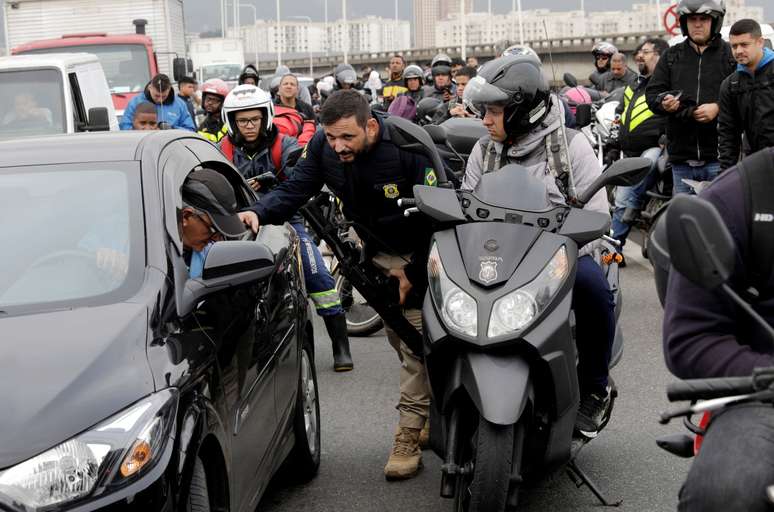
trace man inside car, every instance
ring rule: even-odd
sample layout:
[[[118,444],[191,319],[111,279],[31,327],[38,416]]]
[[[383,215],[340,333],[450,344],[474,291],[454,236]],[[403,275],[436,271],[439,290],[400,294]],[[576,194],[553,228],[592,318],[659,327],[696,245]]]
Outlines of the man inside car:
[[[214,242],[241,236],[245,232],[245,227],[238,215],[236,196],[232,187],[224,176],[214,170],[200,169],[190,173],[181,188],[183,206],[178,213],[178,223],[185,252],[184,256],[189,269],[189,278],[201,277],[207,253]]]

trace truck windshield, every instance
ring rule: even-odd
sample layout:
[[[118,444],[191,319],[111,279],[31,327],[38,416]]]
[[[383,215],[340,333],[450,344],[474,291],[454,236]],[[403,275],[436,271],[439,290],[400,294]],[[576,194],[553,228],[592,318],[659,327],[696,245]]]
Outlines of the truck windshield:
[[[72,52],[87,52],[97,56],[102,66],[110,88],[111,93],[130,93],[143,91],[145,86],[150,80],[150,66],[148,60],[148,54],[144,46],[136,44],[108,44],[106,45],[86,45],[60,46],[49,48],[36,49],[23,52],[25,54],[42,54]]]
[[[242,67],[238,64],[210,64],[202,67],[202,81],[214,78],[219,78],[225,81],[237,81],[241,72]]]
[[[34,70],[12,70],[0,72],[0,140],[23,136],[62,133],[66,132],[66,125],[62,78],[60,72],[55,69],[36,69]]]

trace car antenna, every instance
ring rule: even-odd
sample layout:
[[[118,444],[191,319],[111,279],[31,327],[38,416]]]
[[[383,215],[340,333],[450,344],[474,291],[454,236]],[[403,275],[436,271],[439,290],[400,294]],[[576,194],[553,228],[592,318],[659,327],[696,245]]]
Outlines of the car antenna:
[[[545,19],[541,21],[544,29],[545,40],[548,44],[548,51],[550,64],[551,66],[553,83],[556,83],[557,81],[553,58],[552,51],[552,43],[548,36],[547,25]]]

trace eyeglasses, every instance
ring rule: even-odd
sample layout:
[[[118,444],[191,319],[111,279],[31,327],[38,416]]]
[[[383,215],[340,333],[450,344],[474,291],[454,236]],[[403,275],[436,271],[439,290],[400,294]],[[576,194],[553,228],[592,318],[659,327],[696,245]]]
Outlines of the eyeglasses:
[[[640,50],[635,53],[644,55],[656,53],[654,50]]]
[[[208,240],[212,240],[221,233],[215,228],[211,222],[209,215],[205,212],[195,210],[194,213],[197,218],[207,227],[210,236]]]
[[[236,119],[236,124],[240,127],[245,128],[252,125],[256,127],[260,126],[262,119],[261,115],[256,117],[250,118]]]

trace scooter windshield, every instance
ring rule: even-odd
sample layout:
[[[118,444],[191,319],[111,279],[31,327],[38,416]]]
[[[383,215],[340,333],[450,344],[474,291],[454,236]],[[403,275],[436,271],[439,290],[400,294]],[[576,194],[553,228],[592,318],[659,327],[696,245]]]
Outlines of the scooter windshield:
[[[540,212],[551,209],[553,205],[549,201],[548,191],[543,181],[529,174],[528,170],[522,166],[514,164],[510,164],[497,171],[484,174],[473,192],[474,196],[482,202],[495,207],[509,209],[534,212]]]

